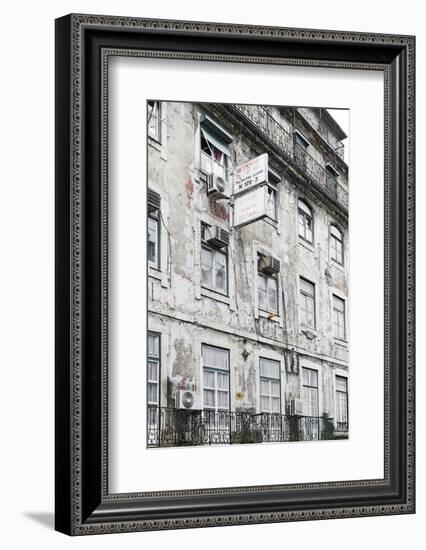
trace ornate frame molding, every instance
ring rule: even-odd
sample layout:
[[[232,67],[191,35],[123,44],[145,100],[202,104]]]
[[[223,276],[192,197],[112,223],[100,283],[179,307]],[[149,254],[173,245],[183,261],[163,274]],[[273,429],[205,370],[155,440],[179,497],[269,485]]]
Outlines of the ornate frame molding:
[[[84,15],[71,15],[57,20],[57,165],[56,182],[57,204],[57,336],[56,374],[57,378],[57,479],[57,530],[75,535],[165,529],[409,513],[414,513],[414,229],[415,80],[414,37],[300,29]],[[384,479],[341,482],[147,493],[109,494],[107,484],[107,413],[108,385],[107,320],[108,316],[107,243],[108,220],[107,211],[108,177],[107,167],[108,81],[108,59],[112,56],[123,56],[251,63],[266,63],[383,71],[385,79],[385,262],[385,474]],[[325,45],[318,57],[199,52],[164,48],[120,46],[121,36],[145,41],[158,36],[190,39],[207,36],[219,39],[230,36],[240,48],[241,38],[263,40],[266,49],[280,43],[298,44],[304,53],[314,46]],[[253,505],[252,511],[223,513],[182,515],[178,517],[152,517],[140,503],[145,500],[185,497],[198,498],[259,495],[275,495],[275,510]],[[322,491],[385,489],[394,489],[380,504],[318,506],[308,499],[304,510],[277,504],[276,495]],[[99,297],[96,302],[98,325],[97,349],[90,357],[100,359],[96,372],[97,382],[89,386],[85,375],[90,364],[86,349],[93,344],[86,331],[88,272],[92,266],[89,251],[96,252]],[[85,428],[88,420],[87,398],[96,390],[101,394],[95,420],[98,448],[94,454],[87,444]],[[99,212],[87,215],[88,173],[98,175]],[[93,78],[85,71],[96,66],[100,90],[100,119],[90,122],[90,108],[98,100],[91,98]],[[100,134],[99,167],[88,167],[89,125]],[[398,398],[406,412],[397,434],[395,430],[395,391],[391,382],[396,374],[403,383]],[[395,487],[395,451],[391,445],[396,436],[405,445],[405,468],[397,472],[399,491]],[[394,115],[397,101],[406,106],[405,132],[401,137],[396,135]],[[367,58],[357,61],[357,46],[366,44],[388,61],[380,62]],[[91,242],[87,232],[94,231],[93,220],[97,222],[100,250]],[[402,284],[400,305],[393,304],[391,288]],[[392,347],[392,335],[398,327],[405,340]],[[349,51],[348,59],[333,59],[333,50]],[[397,374],[390,368],[396,354],[402,363]],[[104,30],[111,31],[114,41],[96,38]],[[396,306],[402,319],[396,327],[392,324]],[[395,243],[395,224],[400,232]],[[97,479],[88,483],[89,473]],[[393,159],[398,150],[397,167]],[[70,399],[63,399],[66,390]]]

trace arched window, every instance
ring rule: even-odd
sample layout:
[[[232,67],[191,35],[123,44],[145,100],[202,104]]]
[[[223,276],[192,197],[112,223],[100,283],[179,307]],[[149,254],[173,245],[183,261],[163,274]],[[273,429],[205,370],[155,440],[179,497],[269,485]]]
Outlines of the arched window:
[[[343,234],[337,226],[331,224],[330,231],[330,255],[331,259],[343,266]]]
[[[308,242],[312,244],[313,242],[313,217],[312,210],[304,201],[299,199],[298,204],[298,217],[299,237]]]

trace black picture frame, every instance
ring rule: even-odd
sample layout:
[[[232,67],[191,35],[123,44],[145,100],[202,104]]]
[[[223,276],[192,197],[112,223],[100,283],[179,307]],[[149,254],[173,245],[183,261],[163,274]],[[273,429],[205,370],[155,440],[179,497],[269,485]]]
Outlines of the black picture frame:
[[[411,36],[286,28],[71,14],[56,20],[56,455],[56,530],[71,535],[77,535],[241,524],[415,513],[414,395],[414,300],[415,38]],[[105,372],[107,331],[106,252],[106,177],[104,144],[108,108],[105,93],[108,55],[132,55],[136,51],[149,57],[291,64],[354,69],[372,69],[384,72],[385,160],[385,386],[384,479],[278,486],[159,492],[148,494],[108,494],[106,409],[108,386]]]

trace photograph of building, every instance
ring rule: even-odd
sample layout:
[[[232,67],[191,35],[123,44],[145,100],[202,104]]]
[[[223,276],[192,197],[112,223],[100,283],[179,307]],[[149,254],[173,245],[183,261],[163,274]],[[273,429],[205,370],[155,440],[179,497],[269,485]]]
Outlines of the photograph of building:
[[[147,392],[147,446],[158,447],[347,439],[349,432],[348,409],[349,379],[349,296],[348,203],[347,126],[338,121],[334,110],[320,108],[152,101],[147,104],[147,264],[148,329],[146,374]],[[339,120],[348,119],[349,112],[341,110]]]

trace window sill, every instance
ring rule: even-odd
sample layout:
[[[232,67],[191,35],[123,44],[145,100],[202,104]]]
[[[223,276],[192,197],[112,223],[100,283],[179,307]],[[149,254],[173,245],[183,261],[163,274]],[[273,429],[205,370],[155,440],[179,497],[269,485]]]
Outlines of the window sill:
[[[258,308],[258,313],[259,317],[262,317],[274,322],[280,323],[282,319],[280,315],[271,311],[263,310],[265,309]]]
[[[275,219],[268,217],[270,216],[266,216],[263,220],[264,221],[278,230],[279,225],[277,220],[273,220]]]
[[[165,273],[159,269],[149,265],[148,268],[148,277],[157,280],[161,282],[161,286],[165,288],[169,287],[168,286],[167,277]]]
[[[302,239],[299,235],[299,239],[298,244],[311,252],[315,254],[315,249],[314,245],[311,244],[306,241],[302,240]]]
[[[216,300],[217,301],[230,305],[231,301],[230,297],[229,296],[213,290],[207,288],[202,286],[201,291],[201,296]]]
[[[330,261],[330,265],[334,268],[342,272],[343,273],[345,273],[345,270],[344,265],[341,264],[332,259]]]
[[[347,348],[349,343],[348,342],[347,340],[342,339],[334,337],[334,343],[339,346],[345,348]]]

